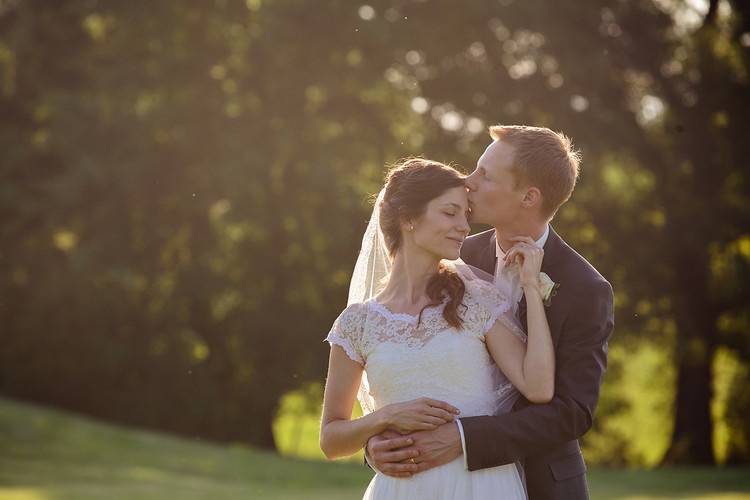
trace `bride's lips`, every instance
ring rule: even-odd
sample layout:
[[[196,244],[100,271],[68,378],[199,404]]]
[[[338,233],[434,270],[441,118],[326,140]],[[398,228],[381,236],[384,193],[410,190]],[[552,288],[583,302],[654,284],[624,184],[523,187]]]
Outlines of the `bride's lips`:
[[[461,239],[457,238],[448,237],[446,238],[454,242],[459,246],[461,246],[463,243],[464,239],[462,237]]]

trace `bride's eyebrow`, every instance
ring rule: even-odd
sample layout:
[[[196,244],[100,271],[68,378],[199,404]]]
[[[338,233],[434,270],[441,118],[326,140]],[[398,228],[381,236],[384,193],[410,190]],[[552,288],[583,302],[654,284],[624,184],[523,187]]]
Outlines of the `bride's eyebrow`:
[[[459,210],[466,210],[461,205],[451,202],[449,202],[443,205],[446,207],[449,207],[458,209]]]

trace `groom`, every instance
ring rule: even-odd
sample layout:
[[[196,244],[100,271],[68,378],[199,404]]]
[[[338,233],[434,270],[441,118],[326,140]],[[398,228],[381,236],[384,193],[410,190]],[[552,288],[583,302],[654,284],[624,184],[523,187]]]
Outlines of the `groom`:
[[[494,229],[471,236],[464,243],[460,254],[464,261],[494,275],[495,284],[514,296],[521,296],[516,268],[503,266],[503,258],[517,236],[531,236],[544,251],[543,271],[560,286],[546,310],[556,354],[555,397],[547,404],[531,404],[521,396],[511,413],[492,416],[463,417],[431,431],[416,432],[406,436],[389,433],[373,436],[367,443],[370,464],[385,474],[403,478],[449,462],[463,454],[466,467],[472,471],[517,462],[523,465],[529,500],[576,500],[588,498],[585,465],[578,441],[591,427],[607,360],[607,344],[613,329],[613,295],[611,286],[589,263],[562,240],[549,224],[558,209],[570,196],[577,180],[579,159],[568,138],[545,128],[514,126],[494,126],[489,129],[493,140],[478,161],[476,169],[466,180],[473,222],[490,224]],[[526,326],[525,302],[522,298],[518,308],[519,320]]]

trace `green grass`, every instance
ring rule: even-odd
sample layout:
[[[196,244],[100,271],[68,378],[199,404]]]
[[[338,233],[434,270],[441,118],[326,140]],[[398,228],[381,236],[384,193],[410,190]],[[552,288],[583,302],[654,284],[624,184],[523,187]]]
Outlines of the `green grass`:
[[[329,463],[283,457],[240,446],[222,446],[106,424],[81,416],[0,398],[0,500],[27,500],[154,499],[300,499],[311,500],[360,498],[371,475],[368,469],[354,463]],[[680,469],[654,471],[614,470],[595,469],[589,475],[593,500],[646,500],[691,499],[750,500],[750,469]]]
[[[222,446],[187,440],[141,430],[135,430],[97,422],[80,416],[8,400],[0,399],[0,499],[5,500],[174,499],[299,499],[344,499],[361,497],[371,474],[366,468],[356,464],[338,464],[290,459],[240,446]]]

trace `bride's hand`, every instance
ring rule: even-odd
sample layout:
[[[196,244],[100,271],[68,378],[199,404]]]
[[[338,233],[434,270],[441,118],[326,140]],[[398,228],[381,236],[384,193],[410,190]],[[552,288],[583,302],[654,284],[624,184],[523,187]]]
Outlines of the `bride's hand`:
[[[505,259],[505,266],[513,264],[517,260],[520,264],[520,283],[525,292],[532,290],[539,290],[539,277],[544,254],[543,249],[536,246],[534,240],[529,237],[516,237],[511,239],[516,243],[507,253]]]
[[[410,401],[388,405],[383,408],[387,427],[401,433],[405,433],[422,430],[432,430],[443,424],[453,421],[459,410],[448,403],[430,398],[420,398]]]

